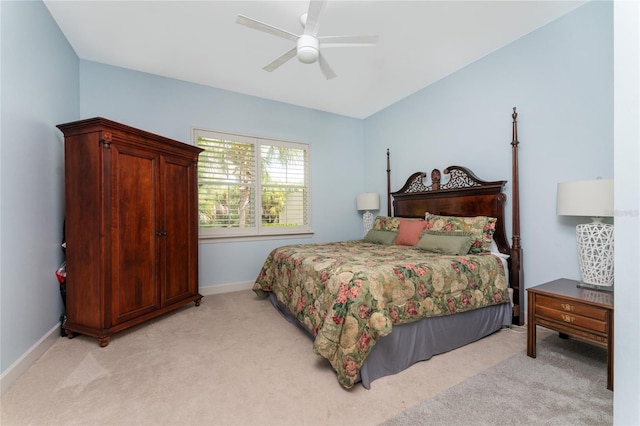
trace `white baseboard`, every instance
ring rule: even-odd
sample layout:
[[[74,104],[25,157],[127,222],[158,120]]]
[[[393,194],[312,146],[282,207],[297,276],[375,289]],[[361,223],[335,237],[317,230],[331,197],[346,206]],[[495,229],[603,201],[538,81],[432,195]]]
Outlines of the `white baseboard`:
[[[234,292],[238,291],[251,290],[254,284],[254,281],[248,281],[244,282],[240,282],[227,284],[204,286],[199,286],[199,293],[204,296],[211,295],[226,293]]]
[[[30,368],[32,364],[36,362],[39,358],[42,355],[55,343],[57,339],[61,338],[60,333],[60,322],[59,322],[51,329],[4,372],[0,376],[0,391],[3,395],[19,378],[23,374]]]
[[[4,394],[18,379],[21,375],[25,373],[52,344],[60,337],[60,322],[50,330],[36,343],[7,369],[4,373],[0,375],[0,394]],[[199,287],[199,293],[204,296],[240,291],[251,290],[254,283],[252,280],[246,282],[242,282],[218,285],[214,285]]]

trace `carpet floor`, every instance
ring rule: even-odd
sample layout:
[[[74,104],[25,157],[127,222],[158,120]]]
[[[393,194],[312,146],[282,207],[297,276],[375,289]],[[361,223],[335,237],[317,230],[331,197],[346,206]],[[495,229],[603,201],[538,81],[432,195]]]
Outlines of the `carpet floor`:
[[[435,425],[611,425],[613,421],[613,392],[606,389],[606,349],[573,340],[565,340],[553,335],[542,339],[538,344],[536,359],[531,358],[523,351],[492,367],[385,422],[384,426],[426,424]]]
[[[1,396],[0,425],[20,425],[376,425],[388,419],[402,425],[404,415],[459,385],[478,380],[478,375],[513,359],[524,352],[526,344],[525,328],[506,329],[458,349],[417,364],[398,374],[373,381],[370,391],[358,385],[349,390],[342,389],[328,362],[312,352],[312,343],[297,327],[284,320],[267,300],[260,300],[250,291],[205,296],[200,307],[189,306],[114,335],[106,348],[100,348],[96,339],[80,336],[73,339],[61,338]],[[520,396],[509,390],[501,405],[494,399],[497,411],[521,413],[512,424],[526,424],[531,421],[526,407],[550,407],[558,396],[534,397],[532,383]],[[540,329],[538,359],[518,358],[508,373],[515,382],[538,364],[545,363],[545,356],[558,351],[545,346],[548,337],[557,337]],[[575,371],[571,359],[554,374],[545,375],[543,382],[560,378],[563,382],[586,381]],[[478,411],[487,403],[467,396],[467,410]],[[414,417],[413,424],[438,424],[427,419]],[[594,398],[590,391],[572,399],[578,405],[580,398]],[[606,378],[606,369],[597,363],[594,368],[602,370],[598,380]],[[480,385],[483,392],[495,392],[492,385]],[[603,411],[611,413],[611,399]],[[441,424],[455,424],[445,418]]]

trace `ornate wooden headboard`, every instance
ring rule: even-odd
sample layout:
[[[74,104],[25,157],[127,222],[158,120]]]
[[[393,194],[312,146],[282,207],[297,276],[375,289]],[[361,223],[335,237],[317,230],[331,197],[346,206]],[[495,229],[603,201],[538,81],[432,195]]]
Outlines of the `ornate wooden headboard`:
[[[434,169],[430,174],[431,184],[425,184],[426,172],[417,172],[411,175],[400,190],[391,193],[390,186],[390,168],[389,151],[387,148],[387,207],[389,216],[420,218],[424,218],[426,212],[439,215],[468,217],[477,216],[497,217],[494,239],[500,252],[510,256],[508,261],[510,286],[513,290],[513,324],[524,325],[524,312],[520,313],[520,306],[523,299],[524,279],[521,265],[522,251],[520,246],[517,148],[519,143],[517,139],[517,117],[516,108],[513,108],[512,169],[512,209],[512,245],[510,245],[506,234],[504,206],[507,198],[503,191],[507,181],[483,181],[467,168],[456,166],[449,166],[442,172],[450,177],[445,183],[441,181],[442,175],[438,169]]]

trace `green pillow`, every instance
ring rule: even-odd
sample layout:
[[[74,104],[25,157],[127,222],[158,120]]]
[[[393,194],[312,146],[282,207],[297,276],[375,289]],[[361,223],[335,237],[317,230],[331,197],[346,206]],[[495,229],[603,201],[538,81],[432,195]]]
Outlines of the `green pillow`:
[[[394,245],[398,233],[393,231],[381,230],[372,229],[365,235],[364,240],[366,242],[387,245]]]
[[[431,252],[449,255],[467,255],[475,239],[470,233],[462,232],[453,232],[443,233],[431,231],[425,231],[418,242],[415,247]]]

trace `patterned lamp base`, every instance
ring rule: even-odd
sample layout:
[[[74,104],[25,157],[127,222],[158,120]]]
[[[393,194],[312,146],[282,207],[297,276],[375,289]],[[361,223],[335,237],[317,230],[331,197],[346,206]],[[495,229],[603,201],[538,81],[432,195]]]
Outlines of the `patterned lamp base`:
[[[367,234],[369,230],[371,230],[373,223],[373,215],[370,211],[366,211],[363,215],[363,220],[364,232],[365,236]]]
[[[596,222],[586,224],[581,224],[576,227],[576,232],[579,260],[583,283],[590,285],[609,287],[613,286],[614,282],[614,229],[613,225]]]

